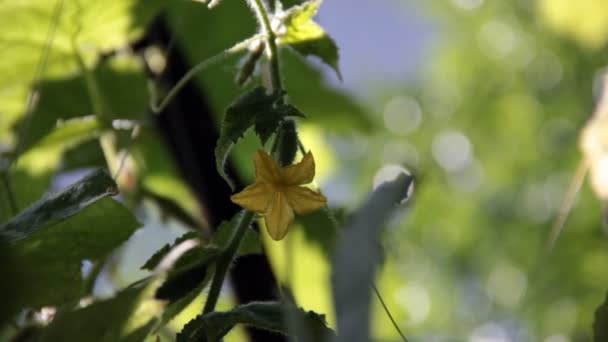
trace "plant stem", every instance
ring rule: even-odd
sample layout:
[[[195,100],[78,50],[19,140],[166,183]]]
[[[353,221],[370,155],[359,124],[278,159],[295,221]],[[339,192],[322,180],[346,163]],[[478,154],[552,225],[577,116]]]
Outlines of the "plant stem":
[[[156,104],[156,98],[154,88],[150,85],[150,90],[151,96],[150,107],[154,113],[158,113],[162,111],[185,85],[197,74],[203,70],[224,59],[236,53],[246,49],[250,44],[265,37],[265,34],[258,34],[240,42],[216,55],[213,56],[199,63],[187,72],[169,92],[159,105]]]
[[[245,211],[239,223],[230,240],[228,245],[222,252],[216,265],[216,269],[204,308],[203,313],[204,314],[214,311],[216,305],[218,300],[225,277],[230,266],[237,253],[243,238],[254,217],[254,213],[250,211]]]
[[[0,169],[0,176],[4,184],[3,184],[6,190],[8,206],[9,208],[8,213],[8,217],[12,217],[18,213],[18,208],[17,204],[11,184],[8,175],[9,169],[3,170]]]
[[[271,26],[267,9],[261,0],[249,0],[256,13],[259,22],[266,35],[266,39],[270,54],[269,58],[270,64],[271,81],[272,83],[273,91],[282,91],[283,87],[280,72],[280,67],[278,55],[278,48],[276,44],[276,36]]]
[[[84,77],[88,94],[95,114],[104,127],[109,124],[106,120],[109,120],[104,103],[102,94],[97,82],[92,72],[88,68],[76,45],[73,41],[75,57]],[[102,150],[111,175],[116,174],[119,158],[116,150],[116,146],[113,132],[102,132],[99,139]]]

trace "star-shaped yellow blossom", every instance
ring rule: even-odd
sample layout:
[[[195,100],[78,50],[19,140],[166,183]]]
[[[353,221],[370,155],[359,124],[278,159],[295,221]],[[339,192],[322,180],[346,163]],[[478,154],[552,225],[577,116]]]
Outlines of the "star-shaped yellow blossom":
[[[313,156],[310,152],[306,153],[301,162],[286,167],[282,167],[264,151],[259,149],[254,156],[256,179],[255,183],[247,187],[243,191],[232,196],[231,200],[242,207],[257,213],[264,215],[267,228],[270,235],[274,240],[280,240],[284,238],[294,217],[294,213],[303,214],[315,211],[325,206],[327,201],[324,196],[300,185],[311,183],[315,174],[315,166]]]

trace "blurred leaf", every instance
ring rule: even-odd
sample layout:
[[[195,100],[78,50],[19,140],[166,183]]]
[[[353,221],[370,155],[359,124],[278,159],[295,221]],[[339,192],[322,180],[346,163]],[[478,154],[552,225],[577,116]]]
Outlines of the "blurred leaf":
[[[140,120],[144,118],[148,111],[148,96],[146,90],[146,81],[140,60],[134,55],[122,54],[106,59],[95,68],[92,73],[103,97],[102,101],[106,110],[104,121],[105,126],[114,119],[125,119]],[[54,127],[58,121],[95,114],[86,85],[84,77],[79,74],[64,78],[43,81],[40,85],[40,99],[31,115],[31,121],[21,144],[26,148],[34,144]]]
[[[69,1],[28,1],[19,2],[3,1],[0,5],[0,15],[3,19],[3,29],[0,33],[0,47],[4,53],[0,65],[0,74],[4,76],[0,80],[0,112],[7,120],[0,120],[0,133],[6,132],[25,110],[26,99],[38,64],[47,43],[47,38],[52,26],[56,28],[48,53],[48,58],[42,79],[55,79],[68,76],[79,71],[75,56],[72,41],[89,64],[94,64],[100,53],[107,53],[125,46],[132,40],[140,36],[149,22],[155,17],[159,10],[162,2],[158,0],[143,1],[139,0],[112,0],[101,2],[88,2],[84,3]],[[58,21],[53,23],[53,16],[59,9]]]
[[[24,152],[16,162],[16,166],[12,171],[10,178],[18,208],[23,208],[29,205],[45,193],[50,185],[50,178],[59,166],[62,157],[65,151],[93,138],[96,137],[99,131],[99,124],[94,117],[85,117],[79,119],[69,120],[59,124],[53,131],[40,140],[37,145]]]
[[[363,206],[354,214],[337,243],[334,259],[332,276],[333,292],[337,318],[337,325],[339,332],[338,341],[370,341],[369,323],[370,319],[370,287],[374,279],[376,265],[380,258],[379,243],[380,235],[390,215],[401,201],[407,197],[407,192],[413,180],[410,176],[402,174],[397,179],[380,185],[370,196]],[[356,253],[357,262],[353,262],[353,257]]]
[[[24,267],[24,280],[20,287],[20,292],[24,295],[20,307],[39,307],[45,305],[57,305],[69,300],[78,298],[83,294],[84,286],[81,271],[82,260],[97,260],[105,256],[128,238],[140,225],[126,207],[106,196],[116,193],[116,185],[104,171],[98,171],[88,176],[57,194],[47,196],[0,228],[2,235],[8,237],[12,242],[11,247],[18,261],[17,267]]]
[[[307,122],[321,126],[328,132],[333,132],[343,134],[351,134],[354,130],[362,132],[372,132],[378,126],[369,113],[344,91],[335,88],[327,84],[323,75],[318,69],[296,54],[288,50],[281,54],[282,68],[285,80],[285,87],[291,103],[298,107],[307,117]]]
[[[137,160],[140,172],[141,185],[144,189],[144,198],[150,198],[159,205],[163,213],[176,218],[187,225],[198,229],[205,224],[198,201],[175,167],[175,163],[157,130],[149,126],[142,126],[139,137],[131,150]]]
[[[223,221],[218,228],[213,237],[212,243],[222,249],[225,249],[229,243],[240,220],[243,212],[239,212],[229,221]],[[261,254],[262,252],[260,239],[258,233],[249,227],[245,233],[236,256],[240,256],[252,254]]]
[[[253,302],[239,306],[232,310],[224,312],[212,312],[208,314],[198,316],[187,324],[177,336],[177,342],[183,342],[197,341],[213,342],[221,340],[236,324],[243,324],[288,335],[285,313],[285,308],[279,302]],[[317,332],[322,332],[324,336],[330,336],[333,334],[326,325],[323,317],[310,311],[306,312],[301,309],[297,309],[293,312],[300,316],[299,319],[305,321],[308,327]]]
[[[342,78],[339,68],[338,61],[338,47],[332,38],[328,36],[321,26],[311,19],[317,14],[318,9],[321,4],[322,0],[312,0],[288,9],[285,14],[286,16],[284,20],[286,31],[280,38],[280,43],[289,45],[304,56],[311,55],[319,57],[323,62],[332,67],[340,79]]]
[[[67,342],[73,341],[102,342],[141,342],[147,337],[164,307],[164,303],[153,298],[158,281],[152,281],[146,285],[132,286],[118,293],[115,297],[94,303],[86,307],[72,311],[60,312],[50,325],[41,331],[36,341],[43,342],[54,342],[58,341]]]
[[[330,259],[334,251],[336,241],[338,234],[338,222],[336,222],[335,215],[329,208],[323,208],[323,209],[307,214],[297,216],[296,221],[302,225],[305,238],[313,243],[318,245],[326,258]]]
[[[597,49],[603,46],[608,40],[608,3],[604,1],[586,1],[578,2],[546,0],[537,1],[538,12],[540,17],[544,22],[548,26],[555,31],[575,39],[582,45],[589,48]],[[580,18],[586,18],[582,22]]]
[[[608,295],[606,299],[602,305],[596,310],[595,315],[595,320],[593,324],[594,337],[593,342],[601,342],[608,341]]]
[[[293,116],[304,116],[294,106],[284,104],[281,100],[283,95],[278,92],[268,95],[263,87],[258,87],[236,98],[236,101],[227,108],[226,113],[221,129],[220,137],[217,144],[215,152],[216,158],[216,166],[219,173],[228,183],[234,189],[234,184],[225,172],[225,164],[231,149],[252,125],[253,126],[263,145],[277,129],[281,120],[288,115]]]

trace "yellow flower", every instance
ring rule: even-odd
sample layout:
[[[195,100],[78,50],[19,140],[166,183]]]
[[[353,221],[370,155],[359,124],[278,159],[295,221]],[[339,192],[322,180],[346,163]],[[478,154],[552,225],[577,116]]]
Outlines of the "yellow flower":
[[[300,185],[311,183],[315,174],[315,166],[313,157],[310,152],[306,153],[301,162],[286,167],[282,167],[264,151],[259,149],[254,156],[256,179],[255,183],[247,187],[243,191],[232,196],[231,200],[242,207],[257,213],[264,215],[267,228],[270,235],[274,240],[280,240],[284,238],[294,217],[294,213],[303,214],[315,211],[325,206],[327,201],[324,196]]]

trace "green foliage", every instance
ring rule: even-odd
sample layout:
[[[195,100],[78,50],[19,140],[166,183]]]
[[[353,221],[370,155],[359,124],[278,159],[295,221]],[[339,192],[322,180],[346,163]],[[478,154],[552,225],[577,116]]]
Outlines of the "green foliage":
[[[70,149],[97,136],[99,129],[99,122],[94,117],[84,117],[84,118],[69,120],[59,124],[56,128],[39,141],[37,145],[27,150],[21,155],[14,168],[7,171],[13,187],[21,190],[15,193],[14,200],[18,209],[22,209],[32,203],[41,196],[48,188],[52,174],[56,171],[65,152]],[[8,201],[4,191],[0,196],[0,200]],[[8,215],[4,214],[0,218],[0,222],[8,219]]]
[[[6,1],[0,4],[0,14],[3,18],[4,29],[0,33],[0,46],[5,53],[0,64],[0,110],[3,114],[0,120],[0,138],[2,142],[7,142],[12,125],[18,120],[24,111],[29,88],[35,80],[35,76],[43,76],[47,79],[56,79],[63,78],[80,71],[74,54],[81,53],[88,65],[94,65],[100,53],[106,53],[122,47],[141,35],[145,26],[149,23],[160,9],[161,1],[156,0],[143,2],[138,0],[112,0],[101,3],[89,2],[85,3],[65,1],[30,1],[17,3]],[[38,66],[44,53],[48,54],[43,74],[39,75]]]
[[[85,307],[72,310],[68,309],[59,312],[51,324],[47,327],[36,333],[35,342],[52,342],[56,341],[75,342],[87,341],[94,342],[138,342],[144,340],[156,323],[158,318],[164,307],[164,303],[153,298],[158,281],[152,281],[146,285],[132,286],[120,292],[115,296],[109,299],[96,302]]]
[[[72,216],[80,211],[90,204],[95,202],[107,196],[116,194],[118,190],[112,178],[103,171],[100,170],[91,174],[60,192],[53,194],[41,199],[35,203],[29,208],[22,212],[5,224],[0,227],[0,236],[11,242],[16,242],[24,239],[39,230],[47,229],[55,224]]]
[[[225,249],[227,248],[241,218],[243,214],[239,213],[234,216],[230,221],[225,221],[220,224],[212,239],[212,243],[221,249]],[[257,232],[251,229],[247,229],[241,241],[236,256],[242,256],[252,254],[259,254],[262,252],[260,239]]]
[[[277,302],[254,302],[239,306],[229,311],[223,312],[214,312],[199,316],[187,324],[184,328],[177,336],[177,342],[183,342],[198,341],[213,342],[221,340],[235,325],[240,324],[248,325],[267,330],[273,331],[284,334],[288,334],[288,325],[286,321],[286,311],[288,308]],[[311,328],[310,332],[316,332],[316,337],[327,337],[333,334],[327,326],[323,317],[312,312],[306,312],[301,309],[296,309],[291,314],[298,315],[298,319],[305,321],[307,326]],[[314,341],[321,341],[320,338]]]
[[[266,90],[262,87],[258,87],[240,96],[233,104],[227,108],[226,113],[221,129],[221,134],[215,151],[216,157],[216,166],[218,171],[233,189],[234,187],[233,182],[225,172],[225,165],[231,149],[250,127],[254,127],[263,145],[277,129],[281,121],[285,118],[291,116],[296,116],[303,117],[303,115],[298,109],[293,106],[283,102],[283,96],[285,95],[278,91],[271,94],[266,94]]]
[[[285,33],[280,36],[280,43],[288,45],[304,56],[311,55],[318,57],[325,63],[334,69],[339,78],[342,78],[338,63],[338,48],[334,40],[328,36],[322,27],[311,19],[316,15],[322,0],[312,0],[288,9],[285,13],[284,23],[285,27]]]
[[[337,341],[370,341],[369,321],[370,317],[370,287],[374,280],[376,265],[380,258],[379,243],[380,235],[388,218],[398,204],[407,197],[407,193],[412,181],[412,177],[403,174],[394,180],[380,185],[371,195],[362,208],[357,211],[345,228],[345,232],[337,243],[332,274],[333,293],[338,321],[339,336]],[[357,263],[352,262],[353,253],[357,253]]]
[[[608,340],[608,297],[601,306],[596,310],[594,323],[593,324],[593,334],[594,338],[593,341],[596,342],[604,341]]]
[[[17,263],[5,266],[21,270],[23,283],[20,284],[19,295],[21,307],[38,307],[46,305],[58,305],[71,300],[77,299],[84,295],[84,283],[81,273],[81,264],[83,260],[99,261],[128,238],[139,225],[129,210],[106,196],[116,194],[116,185],[104,171],[96,171],[63,191],[42,199],[0,228],[1,235],[11,240],[10,249]]]
[[[191,239],[196,239],[201,237],[201,234],[198,232],[192,231],[186,233],[179,237],[175,239],[174,243],[167,243],[153,254],[146,262],[141,268],[146,270],[153,271],[159,264],[166,255],[175,247],[184,241]]]
[[[342,221],[338,222],[336,216],[341,214],[328,208],[311,213],[298,216],[297,221],[302,227],[306,240],[315,245],[318,245],[322,252],[324,257],[329,260],[333,254],[339,231],[339,227],[342,227]]]

